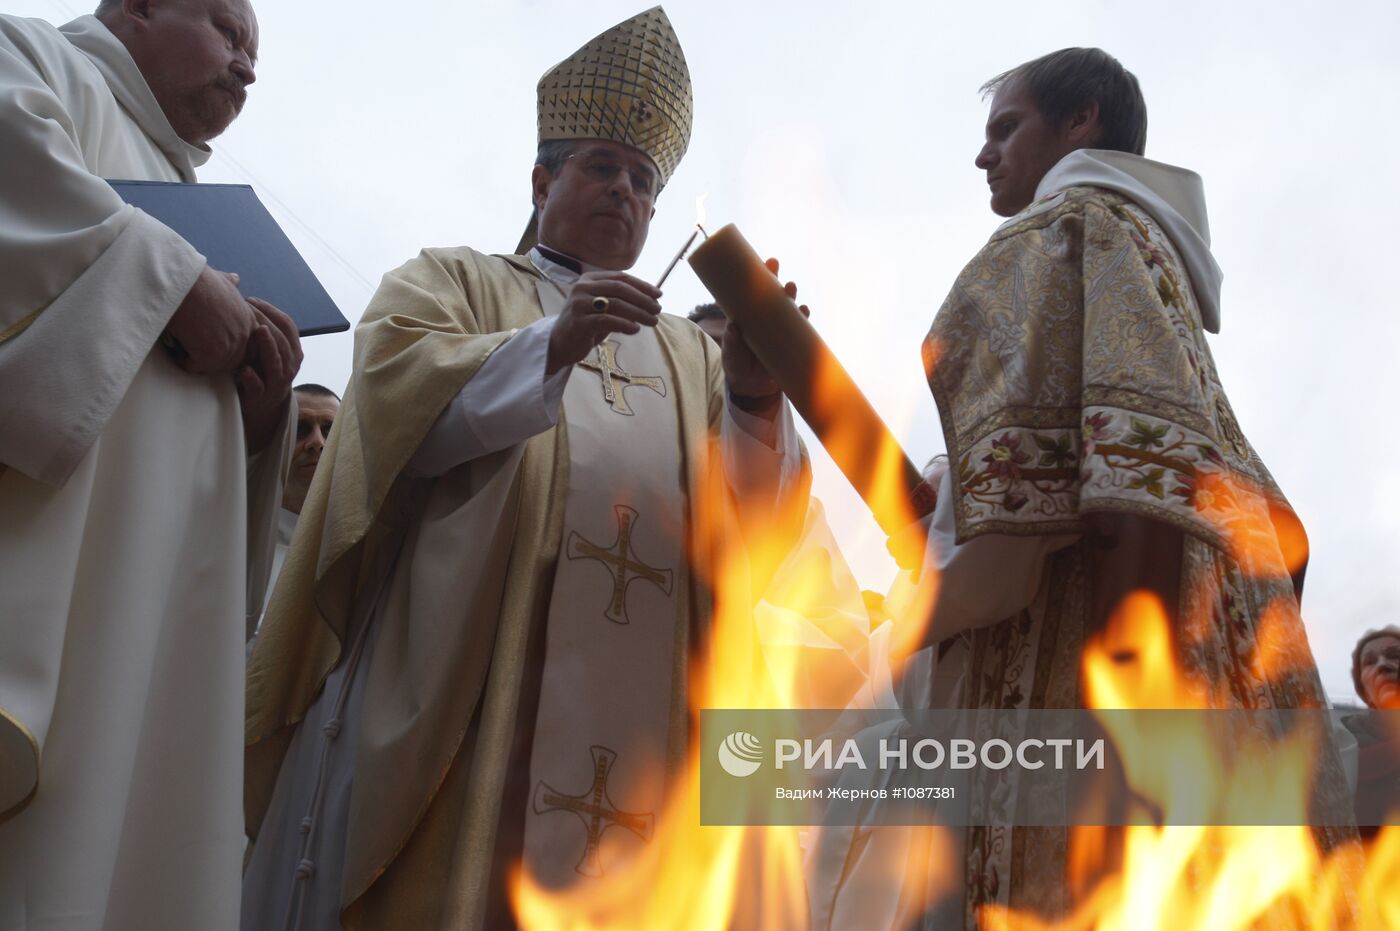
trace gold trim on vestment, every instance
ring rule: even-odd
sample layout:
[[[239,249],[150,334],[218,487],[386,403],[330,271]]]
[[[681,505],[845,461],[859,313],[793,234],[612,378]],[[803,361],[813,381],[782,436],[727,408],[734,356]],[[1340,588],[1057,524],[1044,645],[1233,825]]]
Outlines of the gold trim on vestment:
[[[43,312],[50,305],[46,305],[34,311],[11,326],[0,333],[0,343],[3,343],[27,329]]]
[[[42,752],[39,742],[31,730],[21,721],[4,707],[0,705],[0,720],[9,725],[24,736],[29,743],[33,757],[35,777],[27,795],[15,804],[0,812],[0,824],[4,823],[25,809],[36,795],[38,786]],[[5,468],[0,465],[0,472]]]

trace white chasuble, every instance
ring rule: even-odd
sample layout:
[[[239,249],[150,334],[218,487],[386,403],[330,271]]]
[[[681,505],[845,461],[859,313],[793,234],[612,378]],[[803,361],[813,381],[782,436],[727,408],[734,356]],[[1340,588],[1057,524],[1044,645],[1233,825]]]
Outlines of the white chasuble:
[[[679,425],[670,373],[654,331],[646,328],[634,335],[613,333],[572,371],[563,401],[570,461],[563,536],[549,609],[540,699],[530,759],[530,802],[525,817],[524,863],[536,880],[555,888],[608,873],[649,841],[663,800],[673,701],[683,700],[674,676],[676,652],[687,647],[676,623],[678,576],[686,571],[684,548],[684,484],[678,443]],[[541,283],[541,298],[548,314],[563,300],[554,286]]]
[[[122,204],[102,178],[190,181],[208,154],[177,137],[123,45],[91,15],[57,29],[39,21],[0,16],[0,282],[0,697],[0,928],[87,931],[91,929],[230,929],[236,927],[243,842],[240,817],[245,607],[260,602],[262,579],[250,585],[249,565],[266,567],[289,441],[248,460],[233,379],[190,375],[171,362],[156,340],[206,262],[193,248],[153,218]]]

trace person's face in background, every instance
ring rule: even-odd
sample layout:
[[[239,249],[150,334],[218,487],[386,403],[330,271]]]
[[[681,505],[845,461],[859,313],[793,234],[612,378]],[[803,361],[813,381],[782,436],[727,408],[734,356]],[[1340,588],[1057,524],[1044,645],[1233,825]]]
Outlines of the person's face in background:
[[[297,391],[298,412],[295,444],[284,491],[284,507],[299,513],[340,407],[340,402],[334,397]]]

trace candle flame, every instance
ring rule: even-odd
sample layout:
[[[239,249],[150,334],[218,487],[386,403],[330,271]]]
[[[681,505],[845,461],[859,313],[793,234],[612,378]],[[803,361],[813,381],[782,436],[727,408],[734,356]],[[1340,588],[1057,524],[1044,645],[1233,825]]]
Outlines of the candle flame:
[[[696,226],[708,239],[708,234],[705,233],[704,226],[706,218],[704,203],[709,193],[705,192],[698,196],[696,200]]]

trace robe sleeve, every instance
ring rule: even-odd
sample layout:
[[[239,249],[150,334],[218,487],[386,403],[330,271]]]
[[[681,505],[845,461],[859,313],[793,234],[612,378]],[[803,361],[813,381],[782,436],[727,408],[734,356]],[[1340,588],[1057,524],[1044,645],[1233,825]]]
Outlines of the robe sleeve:
[[[169,228],[126,204],[86,165],[82,136],[92,123],[80,112],[78,86],[85,76],[63,73],[14,30],[0,30],[0,184],[0,375],[0,463],[54,486],[64,482],[96,440],[168,321],[204,267],[204,258]]]
[[[297,402],[294,393],[289,396],[280,433],[280,440],[249,456],[247,461],[248,505],[246,625],[245,639],[251,640],[261,618],[269,589],[276,580],[272,578],[277,542],[277,527],[285,481],[295,445]]]
[[[388,576],[408,522],[415,520],[429,482],[399,480],[443,410],[510,336],[539,317],[535,280],[499,259],[464,249],[428,250],[386,275],[355,331],[355,362],[350,384],[308,493],[249,661],[245,761],[245,807],[249,836],[258,835],[295,722],[300,721],[340,658],[359,595]],[[483,519],[491,534],[516,532],[501,522],[508,504],[519,499],[513,490],[519,468],[553,475],[551,455],[507,454],[439,480],[455,483],[453,492],[492,513]],[[494,584],[507,576],[494,560],[470,562],[453,584],[490,575]],[[511,544],[483,536],[474,539],[484,552],[507,553]],[[470,697],[469,672],[456,670],[459,697]],[[472,658],[490,657],[490,638]]]
[[[420,477],[435,477],[456,466],[523,441],[555,426],[572,366],[563,367],[551,377],[545,374],[549,341],[556,317],[545,317],[518,331],[492,354],[473,377],[442,411],[407,467],[405,472]]]
[[[1021,536],[989,533],[958,543],[954,512],[954,491],[951,472],[945,472],[940,483],[938,502],[930,525],[925,570],[920,577],[920,584],[934,587],[933,610],[926,639],[933,644],[967,630],[997,623],[1029,607],[1039,590],[1049,556],[1080,538],[1075,534]]]
[[[746,507],[759,506],[770,508],[793,491],[800,480],[802,465],[801,448],[788,404],[784,401],[773,421],[741,411],[726,399],[720,433],[723,465],[727,482],[739,501]]]
[[[1258,553],[1271,576],[1283,567],[1270,517],[1273,485],[1244,438],[1214,368],[1192,287],[1173,244],[1145,211],[1124,197],[1093,188],[1077,188],[1005,225],[961,273],[925,341],[924,357],[956,479],[954,493],[959,541],[984,533],[1035,535],[1088,531],[1099,515],[1130,515],[1173,526],[1224,553]]]

